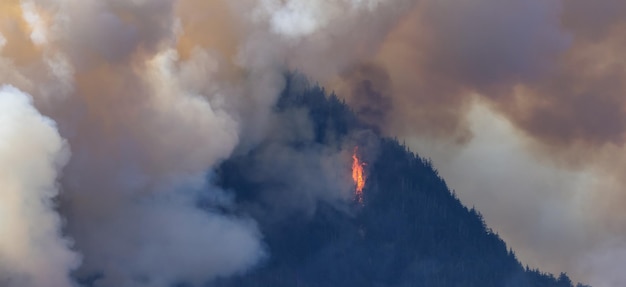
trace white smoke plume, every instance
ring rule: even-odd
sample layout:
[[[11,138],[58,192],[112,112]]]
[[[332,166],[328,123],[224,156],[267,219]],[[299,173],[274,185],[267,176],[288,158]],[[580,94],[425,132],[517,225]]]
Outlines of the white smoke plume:
[[[72,250],[72,241],[62,235],[63,221],[56,211],[55,199],[58,193],[57,179],[63,166],[67,163],[70,154],[66,143],[60,136],[53,121],[41,115],[32,105],[32,98],[11,86],[1,86],[0,91],[0,285],[10,287],[74,287],[69,273],[79,266],[81,257]]]

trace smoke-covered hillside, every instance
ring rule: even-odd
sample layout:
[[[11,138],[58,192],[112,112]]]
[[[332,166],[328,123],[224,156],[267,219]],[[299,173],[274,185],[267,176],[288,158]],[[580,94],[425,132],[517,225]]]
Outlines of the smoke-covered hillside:
[[[449,286],[513,287],[530,286],[574,286],[564,273],[556,277],[523,266],[503,240],[486,225],[478,211],[464,206],[433,167],[430,161],[413,153],[395,139],[382,137],[358,120],[354,112],[338,98],[296,76],[291,76],[275,110],[275,119],[270,135],[258,146],[242,151],[222,164],[216,176],[219,186],[235,192],[238,205],[259,222],[269,256],[250,273],[215,281],[209,286],[273,286],[277,287],[308,286],[422,286],[426,287]],[[356,146],[358,156],[365,161],[366,182],[362,204],[353,197],[349,204],[329,197],[334,189],[343,189],[351,197],[355,186],[332,183],[331,179],[350,178],[349,158]],[[332,162],[330,155],[339,155],[347,160]]]

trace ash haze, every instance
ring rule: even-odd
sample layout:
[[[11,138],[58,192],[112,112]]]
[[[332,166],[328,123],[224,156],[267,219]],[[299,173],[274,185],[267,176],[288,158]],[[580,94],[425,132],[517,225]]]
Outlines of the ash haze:
[[[554,272],[565,271],[577,280],[600,286],[625,286],[626,278],[619,267],[626,264],[625,172],[626,98],[625,76],[626,2],[617,0],[476,0],[233,0],[0,0],[0,162],[1,174],[0,283],[13,287],[77,287],[73,276],[100,274],[95,286],[138,286],[163,287],[183,281],[195,284],[248,271],[269,255],[255,221],[240,212],[229,194],[208,182],[206,173],[230,156],[251,149],[272,131],[272,108],[284,86],[284,73],[294,69],[332,89],[356,109],[361,118],[381,133],[405,139],[424,156],[432,158],[466,204],[474,204],[485,213],[487,223],[511,243],[524,263]],[[195,205],[198,199],[209,200],[210,212]],[[313,198],[346,198],[340,195],[326,195]],[[197,192],[210,189],[210,196]]]

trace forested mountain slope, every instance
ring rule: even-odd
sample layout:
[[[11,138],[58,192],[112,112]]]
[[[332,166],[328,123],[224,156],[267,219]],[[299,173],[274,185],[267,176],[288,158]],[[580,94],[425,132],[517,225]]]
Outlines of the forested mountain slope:
[[[443,286],[519,287],[526,286],[574,286],[565,273],[557,277],[524,267],[500,237],[487,227],[478,211],[465,207],[448,187],[429,161],[413,153],[396,140],[379,136],[375,130],[360,122],[354,112],[335,96],[292,75],[276,109],[278,121],[295,122],[290,111],[306,111],[307,121],[312,132],[311,136],[297,136],[303,125],[281,125],[278,133],[265,139],[258,147],[240,154],[222,164],[216,179],[219,185],[235,192],[238,204],[248,207],[245,211],[258,221],[268,249],[268,259],[247,274],[211,283],[217,286],[264,287],[324,286],[353,287],[414,286],[434,287]],[[328,154],[327,150],[343,150],[349,153],[352,146],[359,146],[358,154],[366,161],[367,183],[364,190],[362,204],[355,200],[346,206],[314,198],[316,206],[301,213],[295,207],[292,212],[282,212],[275,202],[277,197],[287,197],[305,187],[294,184],[293,169],[303,168],[297,162],[309,162],[314,154]],[[271,152],[276,145],[292,150],[289,157],[293,164],[275,159]],[[263,171],[277,168],[285,171],[270,175]]]

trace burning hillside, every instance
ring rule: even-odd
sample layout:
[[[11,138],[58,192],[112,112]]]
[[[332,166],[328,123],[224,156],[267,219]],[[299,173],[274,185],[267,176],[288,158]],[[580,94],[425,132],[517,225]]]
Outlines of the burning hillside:
[[[476,210],[465,208],[450,191],[428,161],[411,153],[397,141],[377,136],[368,129],[367,125],[355,120],[354,115],[347,106],[317,87],[292,88],[300,79],[288,78],[287,88],[279,101],[275,131],[256,148],[232,157],[219,167],[218,185],[236,193],[238,205],[258,221],[271,257],[257,268],[247,274],[217,281],[216,287],[253,287],[260,286],[291,287],[299,285],[317,287],[342,286],[385,287],[411,286],[438,287],[461,286],[499,287],[506,286],[533,287],[573,287],[566,275],[557,278],[534,270],[525,269],[498,236],[489,230]],[[363,191],[367,191],[367,204],[362,204]],[[330,196],[350,191],[345,197]],[[346,162],[351,162],[352,170],[346,169]],[[305,117],[294,116],[294,110]],[[354,199],[359,205],[350,204]]]

